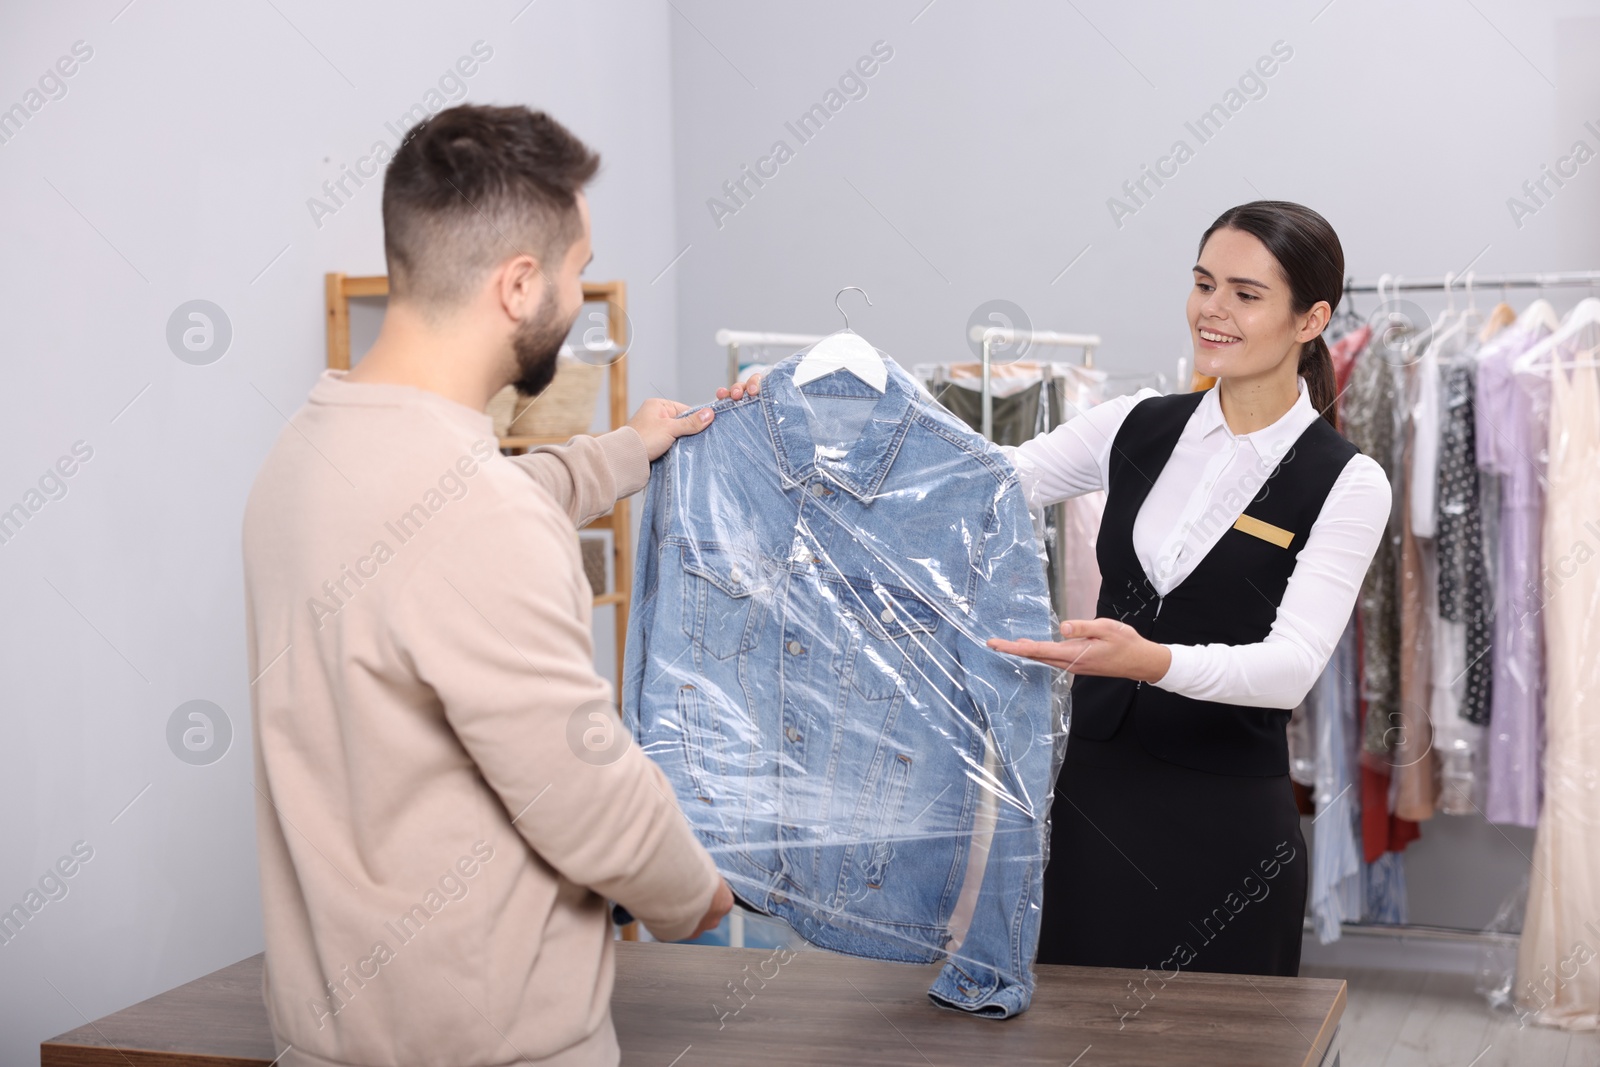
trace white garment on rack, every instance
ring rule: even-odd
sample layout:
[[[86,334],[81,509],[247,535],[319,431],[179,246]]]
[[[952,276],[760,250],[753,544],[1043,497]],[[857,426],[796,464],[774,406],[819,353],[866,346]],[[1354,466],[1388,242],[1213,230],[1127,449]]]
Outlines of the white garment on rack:
[[[1380,466],[1369,457],[1357,453],[1339,474],[1299,556],[1267,639],[1251,645],[1169,645],[1172,665],[1157,686],[1192,698],[1247,706],[1290,709],[1303,700],[1328,660],[1355,603],[1363,577],[1386,526],[1393,495]],[[1179,584],[1230,528],[1301,433],[1318,417],[1303,379],[1299,379],[1299,400],[1273,424],[1250,434],[1234,435],[1225,423],[1215,388],[1202,398],[1139,512],[1132,531],[1135,553],[1159,595],[1164,596]],[[1034,510],[1108,485],[1112,444],[1125,416],[1138,402],[1161,395],[1151,388],[1112,399],[1022,445],[1004,449],[1018,470],[1029,506]]]
[[[1416,401],[1412,408],[1413,431],[1412,446],[1412,470],[1409,499],[1412,533],[1414,537],[1432,540],[1436,535],[1435,500],[1439,454],[1440,413],[1439,402],[1440,376],[1438,345],[1431,340],[1424,347],[1418,360]]]

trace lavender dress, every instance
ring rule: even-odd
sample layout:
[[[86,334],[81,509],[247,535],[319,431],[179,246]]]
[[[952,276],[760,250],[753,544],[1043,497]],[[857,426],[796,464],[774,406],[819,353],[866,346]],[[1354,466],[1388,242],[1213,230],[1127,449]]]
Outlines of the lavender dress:
[[[1548,379],[1542,375],[1513,374],[1513,362],[1550,333],[1544,325],[1517,322],[1490,341],[1482,351],[1478,368],[1476,400],[1476,439],[1479,467],[1497,477],[1499,499],[1493,659],[1488,736],[1488,774],[1485,813],[1490,821],[1532,827],[1537,824],[1541,791],[1540,751],[1543,687],[1539,560],[1544,501],[1542,483],[1545,442],[1544,416],[1548,409]]]

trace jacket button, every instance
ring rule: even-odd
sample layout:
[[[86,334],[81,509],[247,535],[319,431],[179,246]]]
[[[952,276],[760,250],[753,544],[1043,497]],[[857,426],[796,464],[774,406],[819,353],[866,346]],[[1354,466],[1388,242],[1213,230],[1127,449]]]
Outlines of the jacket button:
[[[796,640],[790,640],[787,644],[787,650],[794,655],[799,655],[804,649],[800,642]]]
[[[893,622],[895,615],[892,608],[885,607],[880,613],[880,619],[884,622]]]
[[[821,483],[813,483],[811,490],[813,495],[817,497],[823,496],[827,491]]]
[[[729,573],[730,581],[737,583],[741,581],[743,576],[742,571],[739,567],[732,567]]]
[[[795,728],[791,727],[787,727],[785,730],[785,735],[790,742],[798,742],[801,736]]]

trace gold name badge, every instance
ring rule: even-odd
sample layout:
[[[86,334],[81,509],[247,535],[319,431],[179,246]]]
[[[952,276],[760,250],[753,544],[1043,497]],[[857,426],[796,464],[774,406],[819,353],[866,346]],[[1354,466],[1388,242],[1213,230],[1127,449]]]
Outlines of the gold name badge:
[[[1288,548],[1295,537],[1292,532],[1242,513],[1233,528],[1250,535],[1272,543],[1282,548]]]

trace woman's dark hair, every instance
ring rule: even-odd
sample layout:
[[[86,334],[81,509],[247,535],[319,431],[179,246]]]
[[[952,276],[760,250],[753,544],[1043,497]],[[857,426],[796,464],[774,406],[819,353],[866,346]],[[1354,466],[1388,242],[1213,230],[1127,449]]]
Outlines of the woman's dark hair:
[[[1226,227],[1248,233],[1260,240],[1276,260],[1289,286],[1292,313],[1305,314],[1317,301],[1327,301],[1331,311],[1337,308],[1343,293],[1345,261],[1337,235],[1326,219],[1314,210],[1293,202],[1260,200],[1233,207],[1218,217],[1201,237],[1200,252],[1214,231]],[[1337,429],[1335,376],[1328,344],[1320,334],[1301,346],[1297,373],[1306,379],[1312,405]]]

